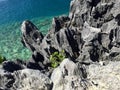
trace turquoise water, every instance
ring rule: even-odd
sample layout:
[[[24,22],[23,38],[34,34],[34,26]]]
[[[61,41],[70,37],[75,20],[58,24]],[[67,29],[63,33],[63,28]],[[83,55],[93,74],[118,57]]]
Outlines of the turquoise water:
[[[30,57],[31,53],[29,50],[24,47],[23,46],[20,41],[21,41],[21,34],[20,30],[21,24],[23,20],[31,20],[40,30],[43,34],[47,34],[46,33],[49,29],[51,25],[52,18],[55,16],[61,15],[63,14],[67,14],[69,10],[69,6],[70,0],[0,0],[0,56],[1,54],[4,56],[8,59],[15,59],[17,58],[26,60],[27,59]]]

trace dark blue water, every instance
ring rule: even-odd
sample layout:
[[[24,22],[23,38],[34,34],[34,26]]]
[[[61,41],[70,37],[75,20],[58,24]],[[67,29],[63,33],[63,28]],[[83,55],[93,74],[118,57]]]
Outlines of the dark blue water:
[[[21,37],[20,27],[23,20],[31,20],[40,30],[44,35],[48,30],[50,28],[52,19],[54,16],[58,16],[62,14],[67,14],[69,11],[69,5],[71,0],[0,0],[0,55],[2,55],[6,57],[8,59],[14,59],[18,58],[23,59],[27,59],[29,58],[31,54],[29,50],[23,47],[23,46],[20,41],[21,40],[20,36]]]
[[[7,22],[7,23],[15,21],[21,21],[27,19],[31,19],[37,17],[45,17],[58,15],[68,12],[69,8],[69,6],[70,0],[0,0],[0,24],[3,24]]]

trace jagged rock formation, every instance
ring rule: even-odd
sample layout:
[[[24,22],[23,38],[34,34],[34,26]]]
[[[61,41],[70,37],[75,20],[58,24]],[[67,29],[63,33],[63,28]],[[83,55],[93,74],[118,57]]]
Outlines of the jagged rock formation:
[[[37,27],[29,21],[24,21],[21,26],[22,36],[22,40],[23,45],[32,51],[32,55],[29,61],[25,62],[19,60],[15,61],[5,61],[0,67],[0,89],[3,90],[60,90],[119,90],[120,86],[119,84],[120,80],[119,78],[120,76],[119,66],[120,64],[120,33],[119,35],[120,27],[120,0],[72,0],[70,6],[70,11],[69,16],[61,16],[53,18],[52,24],[51,28],[44,37],[41,32],[39,32]],[[53,69],[50,65],[50,55],[56,51],[60,51],[65,50],[66,58],[57,68]]]
[[[90,60],[95,61],[106,60],[106,58],[108,58],[110,59],[112,54],[119,55],[118,51],[116,51],[116,49],[119,50],[119,27],[120,29],[119,21],[118,16],[119,18],[119,11],[120,9],[118,8],[120,4],[120,1],[114,0],[78,0],[73,0],[71,4],[71,11],[69,15],[71,18],[71,23],[73,23],[76,28],[81,28],[81,33],[83,41],[85,41],[84,45],[83,46],[83,51],[84,53],[85,51],[85,56],[83,52],[83,55],[82,55],[84,58],[85,60],[86,54],[86,50],[89,51],[89,56],[86,57],[90,59]],[[89,50],[87,49],[85,50],[85,48],[89,47],[90,48]]]
[[[87,87],[86,86],[85,84],[87,83],[85,79],[86,77],[86,73],[84,69],[84,66],[80,65],[81,64],[76,64],[72,61],[68,59],[65,59],[60,65],[60,66],[56,68],[53,72],[51,76],[51,80],[53,81],[53,89],[51,90],[83,90]],[[84,72],[83,73],[81,69],[83,69]],[[82,75],[83,74],[85,75]]]
[[[30,50],[33,46],[34,50],[33,50],[33,56],[37,56],[34,54],[36,52],[42,55],[42,60],[40,61],[45,60],[44,64],[49,63],[49,57],[53,52],[62,50],[64,49],[68,57],[74,60],[78,58],[78,56],[81,60],[94,61],[99,61],[105,58],[107,58],[111,57],[112,54],[117,53],[117,56],[119,53],[115,50],[118,49],[119,49],[119,23],[119,8],[117,8],[120,2],[119,1],[111,0],[113,1],[101,0],[86,0],[88,1],[82,0],[74,0],[72,1],[71,2],[71,7],[69,17],[65,16],[61,16],[53,19],[52,26],[51,30],[49,31],[47,35],[43,38],[43,36],[41,33],[39,34],[35,37],[34,36],[34,32],[32,31],[30,31],[33,36],[33,38],[31,35],[30,38],[25,38],[27,39],[22,42],[26,43],[26,41],[29,41],[31,43],[26,44],[27,48],[31,47]],[[29,35],[29,33],[24,33],[25,31],[29,31],[30,29],[28,28],[32,28],[32,30],[34,30],[34,27],[36,26],[33,26],[31,22],[25,21],[22,26],[23,37]],[[30,41],[32,41],[36,42],[35,45]],[[27,22],[32,25],[28,25],[26,24]]]
[[[50,79],[45,75],[40,72],[41,71],[29,69],[23,69],[25,70],[14,71],[16,72],[12,73],[1,74],[0,79],[0,90],[50,90],[52,87],[52,83]]]

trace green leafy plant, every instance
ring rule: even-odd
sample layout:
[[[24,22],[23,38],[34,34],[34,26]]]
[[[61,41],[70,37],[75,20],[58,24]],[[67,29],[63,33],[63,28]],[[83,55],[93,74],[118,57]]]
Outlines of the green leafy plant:
[[[4,58],[6,57],[4,57],[0,55],[0,64],[7,59]]]
[[[55,52],[51,54],[53,55],[50,55],[50,57],[51,67],[55,68],[64,60],[66,55],[65,56],[65,51],[63,50],[59,52]]]

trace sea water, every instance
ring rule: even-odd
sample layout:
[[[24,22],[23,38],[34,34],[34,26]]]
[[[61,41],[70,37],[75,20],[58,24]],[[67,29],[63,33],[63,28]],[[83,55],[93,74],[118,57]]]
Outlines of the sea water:
[[[21,30],[20,32],[21,23],[25,20],[31,20],[39,29],[43,34],[46,34],[49,29],[51,25],[52,18],[56,16],[58,16],[64,14],[68,14],[69,10],[69,5],[71,0],[0,0],[0,55],[5,56],[7,59],[12,60],[16,59],[17,58],[21,59],[26,60],[29,58],[30,58],[31,52],[27,49],[21,44]]]

